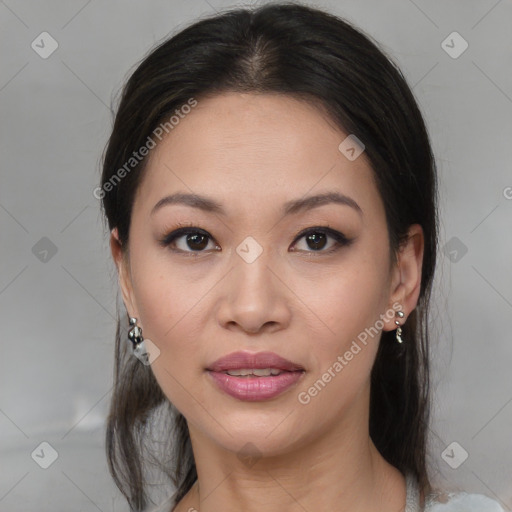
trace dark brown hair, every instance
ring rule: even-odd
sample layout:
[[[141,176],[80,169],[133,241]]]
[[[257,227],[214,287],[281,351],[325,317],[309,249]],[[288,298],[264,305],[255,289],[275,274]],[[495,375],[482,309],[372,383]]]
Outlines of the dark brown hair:
[[[371,38],[342,19],[313,7],[291,3],[270,3],[258,8],[238,8],[199,20],[158,45],[138,65],[123,88],[111,135],[105,150],[101,184],[101,200],[109,231],[117,227],[123,250],[127,250],[132,206],[148,158],[142,158],[127,169],[126,164],[137,150],[147,144],[155,129],[188,102],[226,91],[285,94],[320,105],[341,130],[354,135],[364,143],[385,208],[391,252],[395,255],[411,224],[418,223],[423,227],[425,243],[420,296],[417,307],[409,316],[403,328],[404,345],[396,344],[393,332],[383,332],[371,377],[370,436],[384,458],[403,473],[412,472],[426,491],[431,490],[425,457],[430,410],[428,334],[427,318],[437,249],[437,192],[435,163],[424,121],[410,88],[398,67]],[[114,384],[106,435],[106,444],[109,467],[115,481],[134,511],[142,510],[149,504],[148,464],[158,467],[176,488],[174,505],[187,493],[197,476],[186,420],[165,397],[150,368],[131,355],[127,347],[127,320],[122,324],[118,314]],[[168,422],[160,437],[155,426],[157,416]]]

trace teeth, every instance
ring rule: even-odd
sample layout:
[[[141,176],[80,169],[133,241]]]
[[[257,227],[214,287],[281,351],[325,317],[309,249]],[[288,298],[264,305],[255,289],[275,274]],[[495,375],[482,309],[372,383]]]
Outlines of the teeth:
[[[244,376],[253,375],[261,377],[265,376],[278,375],[283,372],[281,370],[273,368],[267,368],[263,369],[235,369],[224,372],[233,376]]]

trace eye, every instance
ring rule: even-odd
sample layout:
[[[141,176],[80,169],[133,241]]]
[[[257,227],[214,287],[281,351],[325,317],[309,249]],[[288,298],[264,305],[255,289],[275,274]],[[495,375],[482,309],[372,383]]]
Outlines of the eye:
[[[205,250],[208,246],[209,241],[213,240],[211,236],[205,231],[192,225],[187,225],[175,230],[168,234],[158,242],[164,247],[168,247],[177,252],[188,253],[191,255],[195,256],[195,253],[207,252]],[[213,249],[221,249],[218,245],[214,244]]]
[[[319,226],[320,227],[309,228],[306,230],[301,232],[296,239],[293,245],[295,245],[298,240],[305,239],[306,247],[314,250],[311,251],[305,249],[305,252],[310,252],[333,253],[342,247],[350,244],[353,241],[349,239],[342,233],[327,227]],[[334,241],[327,250],[324,250],[326,246],[330,237]]]

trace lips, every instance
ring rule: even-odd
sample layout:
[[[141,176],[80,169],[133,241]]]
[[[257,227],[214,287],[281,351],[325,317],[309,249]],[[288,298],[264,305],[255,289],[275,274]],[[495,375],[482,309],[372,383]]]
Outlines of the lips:
[[[209,366],[206,370],[218,372],[226,372],[232,370],[257,369],[274,369],[291,372],[305,370],[302,366],[286,359],[272,352],[265,352],[253,353],[241,351],[234,352],[217,360]]]
[[[251,353],[247,352],[234,352],[217,360],[206,369],[208,374],[217,388],[234,398],[246,401],[261,401],[273,398],[296,385],[303,376],[305,372],[304,368],[298,364],[283,358],[272,352]]]

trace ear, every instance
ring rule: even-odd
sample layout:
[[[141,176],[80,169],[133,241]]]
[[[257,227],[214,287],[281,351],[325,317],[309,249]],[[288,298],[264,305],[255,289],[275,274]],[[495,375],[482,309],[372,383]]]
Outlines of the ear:
[[[138,314],[133,295],[133,291],[129,263],[129,259],[126,252],[123,250],[122,245],[119,239],[117,227],[111,231],[110,240],[110,248],[114,262],[117,268],[119,284],[122,294],[123,301],[129,316],[133,316],[138,318]]]
[[[397,263],[393,266],[391,282],[389,305],[390,309],[396,311],[400,310],[404,313],[404,317],[399,320],[402,326],[416,306],[421,288],[422,267],[424,250],[424,237],[423,230],[419,224],[414,224],[409,227],[407,240],[400,247],[397,254]],[[385,322],[384,330],[393,330],[397,328],[395,321],[398,317],[393,317]]]

